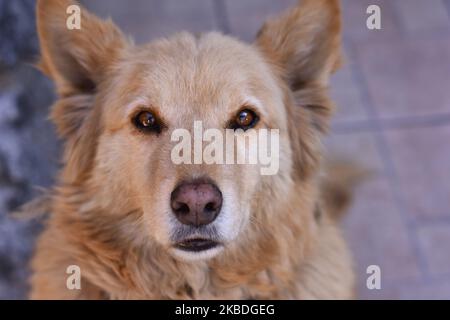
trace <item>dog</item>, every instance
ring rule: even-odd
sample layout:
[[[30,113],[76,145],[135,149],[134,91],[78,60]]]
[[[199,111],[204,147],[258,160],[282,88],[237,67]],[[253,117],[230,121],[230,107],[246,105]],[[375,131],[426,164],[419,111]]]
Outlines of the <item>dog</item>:
[[[184,32],[140,46],[136,45],[109,20],[102,20],[81,7],[80,29],[67,29],[67,7],[78,3],[66,0],[38,0],[37,5],[37,25],[41,50],[40,69],[54,81],[59,98],[52,107],[51,118],[65,143],[61,170],[54,186],[45,197],[45,208],[49,212],[43,233],[39,237],[31,264],[31,299],[348,299],[354,297],[354,277],[351,258],[338,226],[338,217],[348,200],[347,188],[341,183],[325,183],[320,139],[326,132],[334,106],[328,94],[329,77],[341,66],[341,29],[340,6],[338,0],[303,0],[295,7],[265,22],[252,44],[244,43],[230,36],[214,32],[195,35]],[[279,133],[279,167],[276,174],[262,175],[259,165],[237,164],[176,164],[170,159],[174,144],[170,133],[181,127],[191,134],[194,121],[202,121],[204,128],[231,129],[242,135],[245,130],[277,129]],[[68,266],[78,266],[80,273],[80,286],[74,290],[67,287]]]

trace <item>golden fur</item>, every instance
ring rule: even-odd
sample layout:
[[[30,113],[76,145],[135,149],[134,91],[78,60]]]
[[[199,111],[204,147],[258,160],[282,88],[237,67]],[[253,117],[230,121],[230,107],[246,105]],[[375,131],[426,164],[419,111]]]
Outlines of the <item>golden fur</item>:
[[[350,257],[335,221],[331,216],[332,207],[323,203],[320,187],[320,135],[325,132],[333,106],[327,95],[328,77],[340,65],[340,8],[337,0],[304,0],[297,7],[266,23],[251,46],[224,35],[209,32],[198,36],[182,33],[141,46],[133,45],[111,22],[98,19],[82,8],[82,30],[68,30],[65,26],[67,0],[40,0],[37,5],[38,25],[42,56],[39,68],[53,79],[60,97],[53,107],[51,117],[65,143],[63,168],[47,203],[50,212],[45,229],[38,242],[32,264],[31,299],[88,299],[92,298],[131,299],[339,299],[353,297],[353,275]],[[154,110],[173,128],[191,128],[194,119],[200,119],[209,127],[220,128],[245,102],[245,96],[257,97],[261,104],[261,127],[280,128],[280,170],[275,176],[261,176],[258,170],[241,165],[174,165],[170,160],[170,134],[164,133],[157,137],[141,136],[130,124],[130,110],[137,99]],[[197,176],[207,176],[215,180],[234,204],[230,218],[237,233],[222,252],[211,259],[184,261],[173,257],[167,250],[167,205],[170,192],[179,180]],[[82,290],[66,289],[66,268],[70,265],[81,266]]]

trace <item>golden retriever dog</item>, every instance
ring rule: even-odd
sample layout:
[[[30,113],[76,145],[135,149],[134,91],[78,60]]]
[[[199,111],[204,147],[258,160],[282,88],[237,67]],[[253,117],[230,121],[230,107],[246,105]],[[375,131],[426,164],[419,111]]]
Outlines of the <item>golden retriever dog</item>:
[[[140,46],[133,44],[112,22],[99,19],[81,6],[81,29],[67,27],[67,7],[76,3],[66,0],[40,0],[37,4],[37,23],[41,49],[40,69],[54,81],[59,98],[52,107],[51,116],[65,145],[61,171],[46,200],[48,215],[32,261],[31,298],[36,299],[344,299],[353,297],[353,273],[350,257],[335,218],[346,195],[343,189],[334,194],[329,184],[323,182],[320,140],[325,131],[334,106],[328,96],[329,77],[340,65],[341,22],[339,1],[333,0],[303,0],[295,7],[265,23],[251,45],[216,32],[194,35],[184,32]],[[275,174],[261,174],[261,164],[174,163],[171,157],[175,144],[171,135],[177,128],[192,133],[195,121],[201,121],[204,128],[214,128],[220,132],[233,129],[236,135],[244,134],[244,130],[279,129],[279,168]],[[73,290],[67,286],[67,268],[74,265],[79,267],[82,287]]]

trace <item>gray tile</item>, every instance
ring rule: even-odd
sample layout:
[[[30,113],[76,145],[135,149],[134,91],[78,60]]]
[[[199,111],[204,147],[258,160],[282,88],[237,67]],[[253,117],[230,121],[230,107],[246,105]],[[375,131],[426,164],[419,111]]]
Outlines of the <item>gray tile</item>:
[[[387,297],[387,291],[371,290],[367,289],[366,284],[367,275],[366,270],[367,266],[374,264],[380,266],[382,274],[382,285],[393,282],[420,278],[420,273],[414,249],[410,241],[410,236],[408,228],[394,198],[390,183],[384,173],[382,160],[377,150],[375,138],[373,133],[353,133],[351,134],[334,134],[325,140],[326,159],[335,159],[350,161],[356,165],[369,171],[372,174],[355,189],[354,202],[344,220],[345,235],[355,259],[355,268],[357,279],[358,296],[362,298],[378,299]]]
[[[336,111],[333,117],[333,122],[346,121],[366,120],[368,116],[365,108],[360,85],[356,80],[353,73],[354,63],[346,56],[344,56],[344,66],[333,75],[332,75],[330,83],[330,90],[331,96],[336,105]]]
[[[231,33],[246,41],[252,41],[263,24],[268,17],[281,13],[288,8],[295,5],[298,1],[294,0],[279,0],[275,1],[271,0],[247,0],[243,1],[231,0],[226,0],[225,2],[230,23]]]
[[[368,41],[360,43],[356,46],[356,57],[364,76],[372,103],[381,117],[414,116],[437,114],[450,112],[450,91],[445,89],[450,80],[450,37],[444,36],[439,39],[400,39],[380,43]]]
[[[217,29],[214,18],[214,10],[212,1],[196,0],[185,0],[181,1],[171,0],[160,1],[156,0],[134,0],[130,2],[119,0],[95,0],[86,2],[86,6],[95,13],[103,17],[112,17],[113,21],[122,28],[125,33],[134,37],[138,43],[145,42],[158,37],[167,36],[179,31],[204,32]]]
[[[333,160],[334,159],[338,159],[341,161],[349,161],[354,162],[365,169],[373,173],[377,176],[382,175],[383,169],[382,159],[379,155],[376,145],[375,136],[371,133],[360,133],[338,134],[331,132],[330,136],[325,137],[324,140],[326,158]]]
[[[450,28],[450,22],[446,8],[443,0],[430,0],[426,1],[420,0],[396,0],[391,3],[397,8],[398,15],[403,27],[408,32],[413,34],[417,32],[429,30],[434,30]]]
[[[448,143],[450,135],[450,126],[407,129],[387,132],[386,137],[388,144],[397,173],[400,191],[403,197],[407,213],[419,219],[423,219],[441,217],[450,217],[450,155],[448,151]]]
[[[420,278],[421,274],[413,246],[410,241],[409,230],[396,205],[387,179],[380,177],[375,177],[361,184],[356,190],[354,204],[344,222],[345,232],[356,261],[356,273],[359,285],[359,289],[365,292],[364,294],[374,294],[376,290],[368,290],[365,286],[367,277],[366,270],[369,265],[378,265],[381,269],[382,285],[397,281],[403,281]]]
[[[431,282],[426,282],[406,284],[397,288],[398,292],[399,299],[430,300],[428,299],[449,300],[450,298],[450,279],[445,278]]]
[[[384,299],[395,300],[400,299],[400,293],[399,286],[401,289],[404,285],[397,286],[393,285],[382,280],[380,289],[370,289],[372,290],[367,289],[365,279],[358,284],[357,291],[357,299],[366,300],[380,300]]]
[[[386,286],[382,286],[380,290],[367,290],[361,291],[358,297],[360,299],[387,299],[414,300],[443,299],[447,300],[450,299],[450,279],[446,278],[431,281],[415,280],[394,284],[389,282]]]
[[[447,223],[443,223],[433,226],[424,226],[419,228],[418,233],[420,244],[427,261],[428,270],[432,276],[446,275],[450,276],[450,251],[448,247],[450,240],[450,218]]]

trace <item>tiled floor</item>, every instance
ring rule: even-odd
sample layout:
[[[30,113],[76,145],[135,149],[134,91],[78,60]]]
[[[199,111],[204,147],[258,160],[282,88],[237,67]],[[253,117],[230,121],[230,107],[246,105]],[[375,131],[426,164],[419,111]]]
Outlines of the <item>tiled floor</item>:
[[[347,64],[332,78],[332,91],[339,108],[334,121],[331,136],[325,140],[330,153],[356,160],[375,173],[372,178],[358,189],[355,202],[344,222],[345,233],[355,257],[358,280],[358,297],[363,298],[450,298],[450,18],[450,0],[343,0],[344,40]],[[134,0],[130,2],[119,0],[91,0],[87,6],[102,16],[110,16],[128,33],[134,36],[139,43],[180,30],[198,31],[219,30],[248,41],[252,39],[266,17],[288,8],[296,0],[182,0]],[[366,9],[369,4],[380,4],[382,17],[382,30],[372,31],[365,27]],[[380,265],[382,274],[382,290],[368,290],[366,286],[366,267],[372,264]]]

